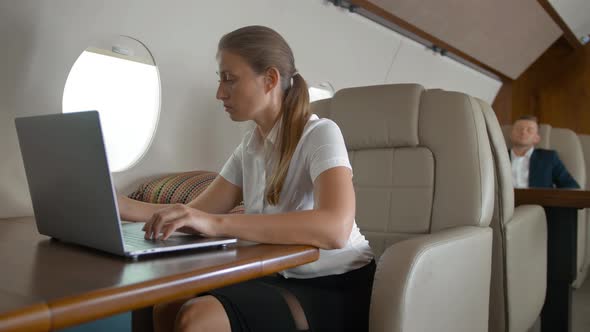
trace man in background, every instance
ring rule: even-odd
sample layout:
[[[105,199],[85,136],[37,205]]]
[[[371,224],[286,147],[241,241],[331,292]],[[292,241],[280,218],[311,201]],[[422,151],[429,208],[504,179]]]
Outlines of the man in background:
[[[509,152],[512,166],[512,172],[513,184],[515,188],[527,188],[531,187],[552,188],[580,188],[580,186],[567,170],[562,162],[559,158],[556,151],[537,148],[534,147],[540,140],[538,122],[535,116],[526,115],[519,118],[513,125],[510,137],[512,146]]]

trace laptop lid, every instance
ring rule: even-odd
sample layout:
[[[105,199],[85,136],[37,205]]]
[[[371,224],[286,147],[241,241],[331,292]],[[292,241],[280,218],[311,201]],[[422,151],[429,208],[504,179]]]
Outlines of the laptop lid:
[[[88,111],[75,113],[34,116],[15,119],[16,128],[38,229],[41,234],[106,251],[115,254],[124,255],[124,248],[115,196],[103,141],[98,111]]]
[[[215,238],[177,234],[166,241],[152,241],[143,239],[142,224],[127,225],[123,233],[119,214],[100,125],[99,114],[96,110],[78,113],[58,114],[17,118],[15,122],[38,229],[41,234],[115,254],[133,257],[146,254],[214,246],[222,246],[237,242],[237,238]]]

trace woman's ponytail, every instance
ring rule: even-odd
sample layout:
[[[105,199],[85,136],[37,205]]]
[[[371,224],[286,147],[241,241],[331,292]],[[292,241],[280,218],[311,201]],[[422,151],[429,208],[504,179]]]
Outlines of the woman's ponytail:
[[[286,94],[283,100],[281,115],[281,125],[279,133],[278,148],[278,162],[267,182],[266,193],[266,199],[272,205],[278,204],[280,198],[280,194],[286,177],[293,154],[302,135],[305,126],[310,116],[309,97],[308,87],[303,77],[297,71],[292,77],[292,85],[286,90]]]

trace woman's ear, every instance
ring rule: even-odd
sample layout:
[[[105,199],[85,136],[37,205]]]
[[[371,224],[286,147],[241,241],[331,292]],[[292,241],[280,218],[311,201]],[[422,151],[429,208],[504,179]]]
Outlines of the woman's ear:
[[[273,90],[280,82],[280,73],[276,67],[270,67],[266,70],[265,75],[265,92],[269,92]]]

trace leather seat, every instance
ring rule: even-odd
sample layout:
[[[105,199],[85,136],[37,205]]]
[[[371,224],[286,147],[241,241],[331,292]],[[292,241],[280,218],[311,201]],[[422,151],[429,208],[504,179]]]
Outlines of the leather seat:
[[[357,201],[356,220],[378,258],[370,310],[370,331],[441,331],[466,332],[487,331],[491,265],[492,231],[489,225],[494,208],[494,165],[484,117],[472,98],[464,94],[437,90],[425,90],[420,85],[400,84],[341,89],[332,98],[312,103],[312,109],[318,116],[330,118],[340,126],[349,152]]]
[[[583,190],[586,184],[586,171],[582,147],[579,138],[572,130],[563,128],[551,128],[549,147],[557,151],[564,164],[570,173],[576,180]],[[572,286],[578,289],[582,285],[586,278],[590,261],[590,256],[587,255],[587,240],[590,231],[586,217],[587,209],[578,210],[577,257],[577,277]]]
[[[547,227],[544,209],[537,205],[522,205],[515,208],[510,159],[504,135],[493,110],[485,101],[477,100],[485,118],[489,137],[490,137],[496,174],[496,198],[491,225],[494,231],[492,270],[492,278],[490,294],[490,309],[489,332],[525,332],[532,328],[539,317],[545,300],[547,267]],[[545,125],[543,130],[548,129]]]
[[[570,129],[560,128],[554,128],[547,124],[540,124],[539,129],[541,140],[536,147],[555,150],[571,175],[577,181],[581,188],[586,188],[586,168],[584,160],[584,155],[579,137]],[[578,210],[577,267],[577,276],[572,286],[578,288],[582,285],[587,275],[588,269],[590,265],[590,257],[588,245],[590,237],[590,226],[586,216],[588,209]],[[510,140],[509,135],[510,135],[511,125],[503,126],[503,131],[509,145]]]
[[[583,153],[584,159],[585,168],[586,176],[586,182],[583,187],[588,191],[590,188],[590,135],[578,135]],[[590,208],[585,209],[586,225],[587,230],[586,235],[586,240],[585,242],[586,246],[586,250],[584,264],[587,273],[589,269],[590,265]],[[580,183],[581,187],[584,184]]]

